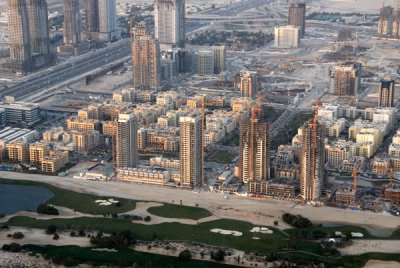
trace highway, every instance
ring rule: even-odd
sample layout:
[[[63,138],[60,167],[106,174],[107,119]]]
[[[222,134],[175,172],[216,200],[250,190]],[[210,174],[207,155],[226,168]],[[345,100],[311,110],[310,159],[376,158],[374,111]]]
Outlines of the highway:
[[[17,100],[28,94],[31,94],[37,91],[46,89],[69,80],[89,71],[102,67],[122,58],[129,56],[130,52],[130,48],[129,39],[123,39],[106,47],[106,48],[91,52],[72,58],[72,59],[52,67],[33,74],[23,79],[21,83],[4,90],[0,91],[0,96],[14,96]]]

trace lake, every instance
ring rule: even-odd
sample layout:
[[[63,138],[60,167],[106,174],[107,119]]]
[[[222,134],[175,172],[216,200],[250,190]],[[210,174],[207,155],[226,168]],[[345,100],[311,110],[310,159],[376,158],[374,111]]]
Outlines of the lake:
[[[19,185],[5,184],[0,184],[0,214],[12,214],[19,211],[36,211],[38,205],[45,202],[49,199],[54,196],[53,192],[46,188],[38,186]]]

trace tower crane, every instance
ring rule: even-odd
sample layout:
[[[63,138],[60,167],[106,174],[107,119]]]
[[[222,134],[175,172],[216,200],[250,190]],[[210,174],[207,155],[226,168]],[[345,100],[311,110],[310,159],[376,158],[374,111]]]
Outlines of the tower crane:
[[[358,161],[355,165],[353,169],[352,175],[353,177],[353,190],[356,191],[357,185],[357,174],[361,167],[362,167],[363,161]]]

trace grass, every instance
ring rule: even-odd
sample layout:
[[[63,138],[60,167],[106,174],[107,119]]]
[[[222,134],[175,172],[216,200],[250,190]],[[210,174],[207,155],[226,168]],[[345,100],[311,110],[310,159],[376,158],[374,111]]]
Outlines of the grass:
[[[101,265],[124,266],[131,266],[135,263],[141,267],[167,267],[165,268],[174,267],[202,268],[211,267],[211,268],[218,267],[228,267],[227,265],[205,261],[195,260],[182,261],[175,257],[166,256],[154,254],[138,252],[127,248],[120,248],[117,252],[95,251],[89,248],[74,246],[52,246],[48,245],[44,246],[26,245],[24,249],[50,257],[71,258],[80,262],[81,263],[88,263],[97,266]]]
[[[246,222],[224,219],[202,223],[195,225],[189,225],[177,223],[165,223],[153,225],[146,225],[134,223],[128,220],[104,218],[91,218],[85,217],[70,219],[61,219],[39,220],[28,217],[17,216],[10,219],[6,224],[12,226],[18,226],[34,228],[45,229],[50,225],[56,225],[68,229],[74,228],[77,229],[96,230],[108,233],[116,232],[124,230],[129,230],[133,232],[139,240],[152,241],[155,237],[159,240],[174,240],[193,241],[216,246],[229,247],[252,252],[263,253],[281,251],[290,241],[288,241],[286,235],[275,229],[273,234],[254,234],[249,231],[255,226]],[[320,247],[318,243],[307,241],[293,241],[297,249],[316,253],[320,253]],[[215,234],[209,231],[214,228],[239,231],[243,233],[243,236],[237,237],[229,235]],[[252,240],[253,236],[259,237],[259,240]]]
[[[166,218],[173,218],[186,219],[199,220],[199,219],[207,217],[212,216],[212,213],[205,209],[196,207],[192,207],[184,206],[169,204],[164,204],[163,206],[157,207],[152,207],[147,210],[150,213],[154,215]]]
[[[235,157],[235,155],[227,151],[223,150],[214,150],[216,151],[212,152],[207,156],[206,161],[210,162],[225,163],[231,163],[231,162]]]
[[[339,231],[343,233],[344,234],[347,232],[358,232],[363,234],[364,235],[363,239],[377,239],[377,237],[373,236],[364,228],[356,226],[349,226],[351,225],[345,226],[330,227],[320,226],[315,225],[309,228],[299,229],[288,229],[284,231],[289,234],[293,234],[297,232],[305,232],[309,235],[315,231],[321,231],[329,234],[333,234],[335,231]],[[384,238],[380,238],[378,239],[382,239]]]
[[[0,184],[32,185],[36,186],[40,186],[50,190],[55,194],[52,198],[46,201],[46,204],[51,204],[53,205],[66,207],[82,213],[97,215],[101,215],[126,212],[135,209],[136,202],[132,200],[117,198],[113,198],[121,203],[118,207],[116,204],[109,206],[100,206],[94,202],[95,200],[112,198],[114,197],[105,197],[88,194],[80,193],[75,192],[63,189],[50,185],[42,183],[30,181],[24,181],[12,180],[0,179]]]

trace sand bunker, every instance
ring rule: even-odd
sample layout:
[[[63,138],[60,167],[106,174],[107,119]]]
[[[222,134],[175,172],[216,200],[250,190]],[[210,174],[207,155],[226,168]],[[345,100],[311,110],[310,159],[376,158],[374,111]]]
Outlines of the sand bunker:
[[[217,233],[225,235],[242,236],[242,232],[235,231],[229,230],[227,230],[215,228],[216,229],[211,229],[210,232]]]
[[[260,240],[260,238],[258,237],[252,237],[253,240]]]
[[[107,200],[109,201],[107,202],[115,203],[119,203],[119,201],[112,198]]]
[[[95,203],[101,206],[109,206],[116,203],[119,203],[119,201],[112,198],[111,198],[107,200],[100,200],[102,199],[96,200],[95,199]]]
[[[266,227],[254,227],[249,231],[252,233],[258,233],[269,234],[273,234],[273,231]]]
[[[351,232],[351,236],[357,238],[362,238],[364,235],[361,233],[355,232]]]
[[[95,203],[102,203],[107,202],[107,200],[95,200]]]
[[[110,202],[102,202],[104,203],[99,203],[100,206],[108,206],[113,204]]]

